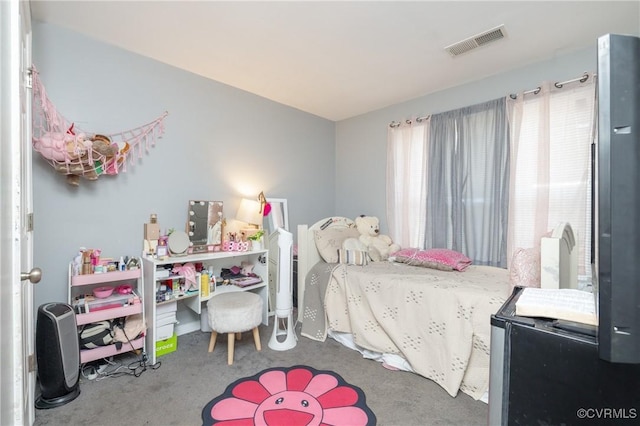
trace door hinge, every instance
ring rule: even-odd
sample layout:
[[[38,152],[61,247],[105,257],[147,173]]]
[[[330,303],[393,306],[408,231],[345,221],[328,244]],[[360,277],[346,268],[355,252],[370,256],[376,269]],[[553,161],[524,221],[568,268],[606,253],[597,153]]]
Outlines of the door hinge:
[[[34,228],[33,217],[33,213],[29,213],[28,215],[27,213],[26,227],[26,231],[28,232],[32,232]]]
[[[28,372],[34,372],[36,369],[36,365],[35,358],[34,354],[30,354],[28,357]]]
[[[26,71],[25,82],[26,87],[30,89],[32,88],[33,80],[33,71],[31,68]]]

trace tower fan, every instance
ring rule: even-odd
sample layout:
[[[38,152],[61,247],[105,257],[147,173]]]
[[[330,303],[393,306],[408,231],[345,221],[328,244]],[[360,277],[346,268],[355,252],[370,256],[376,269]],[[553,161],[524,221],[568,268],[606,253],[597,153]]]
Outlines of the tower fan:
[[[274,323],[274,330],[268,345],[272,350],[282,351],[294,348],[297,343],[297,338],[294,331],[293,314],[293,292],[292,279],[293,235],[289,232],[282,228],[278,228],[275,233],[277,244],[278,270],[276,284],[276,305]]]
[[[63,303],[47,303],[39,307],[36,328],[36,355],[41,394],[35,401],[35,407],[39,409],[46,409],[61,406],[73,400],[80,394],[79,379],[80,353],[75,314],[71,306]]]

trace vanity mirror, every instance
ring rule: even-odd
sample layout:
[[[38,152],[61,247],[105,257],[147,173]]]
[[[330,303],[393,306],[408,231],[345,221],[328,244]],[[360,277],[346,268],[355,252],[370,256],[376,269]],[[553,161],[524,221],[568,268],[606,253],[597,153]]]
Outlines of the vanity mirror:
[[[207,246],[218,246],[222,244],[223,205],[223,201],[213,201],[191,200],[189,204],[187,230],[189,240],[193,253],[207,251]]]
[[[266,230],[267,235],[269,235],[279,228],[282,228],[289,231],[287,199],[275,198],[270,198],[266,201],[271,205],[271,211],[265,218],[265,222],[264,226]]]

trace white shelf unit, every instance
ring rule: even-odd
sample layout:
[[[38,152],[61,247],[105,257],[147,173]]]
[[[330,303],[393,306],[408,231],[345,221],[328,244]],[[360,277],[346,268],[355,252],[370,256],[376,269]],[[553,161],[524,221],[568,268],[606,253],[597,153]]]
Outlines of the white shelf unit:
[[[268,250],[255,250],[251,251],[209,252],[158,259],[147,256],[143,256],[145,287],[144,301],[147,318],[148,331],[146,337],[147,354],[152,363],[156,362],[155,350],[156,346],[156,307],[169,302],[177,301],[177,323],[175,327],[175,334],[181,335],[201,329],[200,315],[202,311],[202,305],[211,298],[226,292],[241,291],[253,291],[263,299],[263,324],[268,326],[269,318],[268,300],[269,296],[269,280],[268,271],[269,265]],[[254,265],[252,272],[262,279],[260,283],[244,287],[240,287],[233,285],[218,285],[209,296],[202,297],[199,284],[197,291],[193,291],[168,301],[156,302],[156,290],[160,283],[176,277],[174,274],[168,277],[158,277],[156,272],[159,266],[192,263],[202,263],[205,269],[211,266],[216,277],[220,277],[221,269],[240,265],[244,260]]]
[[[76,313],[76,322],[79,327],[86,324],[123,317],[136,314],[142,314],[144,319],[144,287],[142,266],[134,270],[118,271],[96,274],[72,275],[72,263],[69,267],[68,303],[73,305],[73,300],[80,294],[92,294],[93,289],[106,285],[115,286],[129,284],[141,299],[141,303],[132,305],[105,309],[87,313]],[[129,352],[133,350],[144,349],[145,341],[144,336],[122,344],[119,350],[114,344],[91,349],[80,349],[80,363],[85,363],[104,358]]]

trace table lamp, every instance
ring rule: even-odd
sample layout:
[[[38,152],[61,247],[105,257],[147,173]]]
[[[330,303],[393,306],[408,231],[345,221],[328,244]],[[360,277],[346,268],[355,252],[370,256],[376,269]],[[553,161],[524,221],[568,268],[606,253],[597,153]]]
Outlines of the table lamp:
[[[247,228],[242,229],[243,239],[245,239],[255,233],[262,228],[263,216],[261,203],[253,200],[242,198],[236,217],[237,220],[248,224]]]

